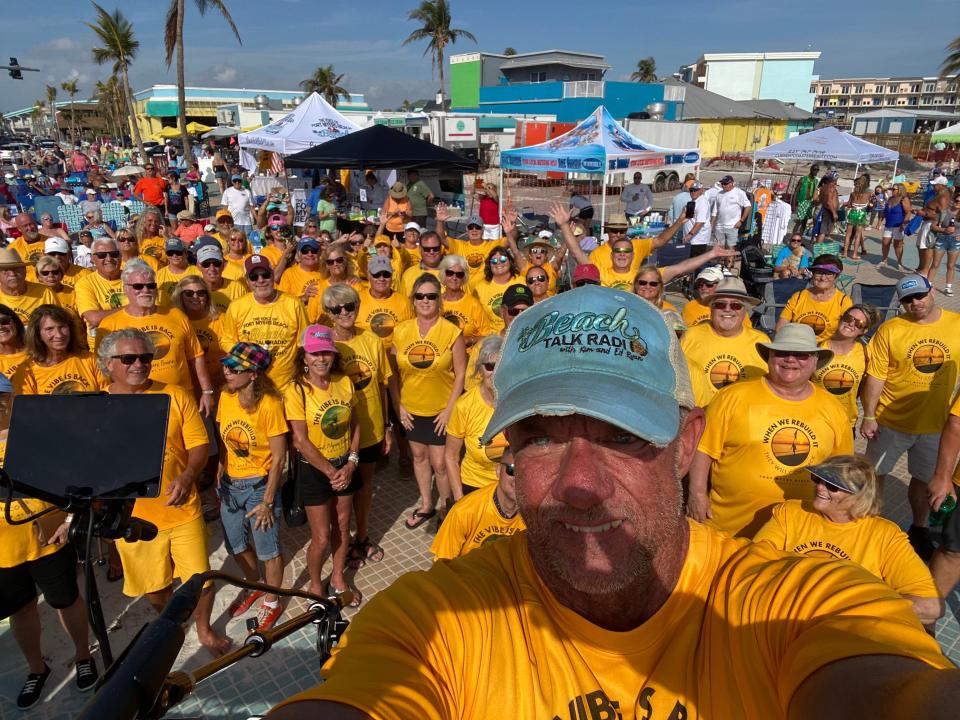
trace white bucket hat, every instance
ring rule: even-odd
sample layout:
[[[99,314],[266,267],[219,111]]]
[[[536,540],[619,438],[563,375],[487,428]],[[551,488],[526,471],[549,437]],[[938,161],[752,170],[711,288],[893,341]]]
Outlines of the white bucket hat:
[[[763,360],[767,362],[770,351],[814,353],[818,354],[817,369],[821,368],[831,360],[834,354],[832,350],[818,346],[813,328],[808,325],[797,323],[787,323],[777,331],[773,341],[756,343],[756,348]]]

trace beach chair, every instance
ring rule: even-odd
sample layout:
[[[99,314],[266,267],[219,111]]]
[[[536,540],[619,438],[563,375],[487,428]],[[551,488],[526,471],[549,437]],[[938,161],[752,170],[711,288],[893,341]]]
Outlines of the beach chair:
[[[84,224],[83,211],[79,204],[73,205],[60,205],[56,210],[58,221],[66,225],[68,233],[72,235],[78,232]]]
[[[883,321],[896,317],[901,306],[896,298],[896,284],[878,284],[856,283],[852,286],[851,299],[854,304],[866,303],[876,307]],[[864,337],[866,341],[872,336],[876,329],[872,328]]]
[[[691,246],[688,244],[678,244],[680,245],[667,244],[659,248],[654,251],[654,256],[657,267],[664,267],[681,262],[690,258],[691,254]],[[687,294],[689,283],[689,273],[679,276],[670,281],[665,287],[676,286],[677,291]]]
[[[760,328],[772,337],[775,331],[776,324],[784,307],[791,296],[807,287],[809,281],[799,278],[777,279],[763,285],[764,293],[762,311],[760,318]]]

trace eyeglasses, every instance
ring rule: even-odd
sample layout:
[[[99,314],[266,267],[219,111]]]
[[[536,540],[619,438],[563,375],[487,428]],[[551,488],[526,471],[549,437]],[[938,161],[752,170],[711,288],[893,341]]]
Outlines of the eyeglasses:
[[[712,303],[712,308],[720,310],[726,310],[739,311],[744,308],[744,304],[736,301],[716,301]]]
[[[414,299],[418,301],[428,300],[429,301],[435,301],[439,298],[439,293],[425,293],[415,292],[414,295]]]
[[[138,361],[144,365],[151,363],[154,357],[154,353],[145,353],[135,354],[132,353],[128,354],[111,355],[111,359],[119,360],[124,366],[130,366]]]
[[[465,272],[463,271],[446,270],[444,274],[448,277],[453,277],[461,279],[465,279]]]
[[[183,251],[173,250],[166,250],[165,253],[167,257],[181,257],[185,254]]]
[[[482,363],[482,367],[487,371],[492,372],[494,371],[496,367],[496,363],[494,362],[484,362],[486,363]]]
[[[574,287],[582,287],[588,285],[599,285],[599,282],[594,280],[580,280],[574,283]]]
[[[128,287],[132,288],[135,291],[139,292],[145,289],[150,290],[157,290],[157,282],[151,282],[149,283],[127,283]]]
[[[353,246],[358,246],[363,244],[365,240],[361,239],[359,240],[351,240],[350,243]]]
[[[811,478],[815,484],[821,484],[831,492],[841,492],[847,494],[852,494],[852,492],[820,477],[816,476],[811,476]]]
[[[901,304],[906,304],[926,299],[929,294],[929,291],[921,293],[913,294],[901,299]]]
[[[489,259],[490,264],[493,265],[505,264],[510,262],[510,259],[504,256],[495,256]]]
[[[798,238],[790,238],[789,242],[792,243],[802,243],[802,238],[796,237]]]
[[[516,306],[507,308],[507,312],[511,317],[515,317],[530,306],[524,305],[521,306]]]
[[[515,474],[515,467],[514,463],[507,463],[503,462],[500,463],[507,475],[513,477]]]
[[[370,274],[370,277],[377,279],[390,279],[392,276],[392,272],[388,271],[381,271]]]
[[[317,248],[309,247],[309,246],[301,249],[300,252],[301,255],[316,255],[320,252]]]
[[[202,289],[196,290],[185,289],[181,293],[183,297],[192,298],[209,298],[209,293],[206,289]]]
[[[530,249],[531,254],[546,254],[547,250],[542,247],[536,246]]]
[[[470,230],[483,230],[482,226],[476,225],[468,225],[467,228],[468,232]]]
[[[858,320],[850,315],[845,314],[840,318],[840,322],[853,325],[859,330],[866,330],[869,324],[865,321]]]
[[[43,271],[38,271],[38,276],[49,277],[59,275],[63,273],[62,269],[57,268],[59,269],[55,269]]]
[[[707,287],[716,287],[719,283],[719,281],[711,281],[701,280],[696,282],[698,283],[696,284],[701,284]]]
[[[632,248],[613,248],[612,250],[612,254],[623,255],[634,253]]]
[[[546,275],[537,275],[535,276],[528,276],[526,279],[527,284],[547,282],[548,278]]]
[[[657,287],[661,284],[659,280],[636,280],[635,285],[639,287]]]
[[[93,256],[100,260],[103,260],[108,258],[117,259],[121,256],[119,251],[102,251],[93,253]]]
[[[421,251],[427,253],[440,252],[442,246],[425,246],[421,245]]]
[[[130,235],[117,235],[116,240],[119,242],[135,242],[135,237]]]
[[[200,263],[200,266],[205,269],[211,267],[215,267],[219,268],[223,266],[223,262],[215,259],[209,259],[211,260],[206,260]]]
[[[272,272],[265,270],[258,271],[252,272],[246,276],[252,282],[256,282],[262,280],[269,280],[272,276]]]
[[[786,358],[794,358],[798,360],[805,361],[810,359],[816,356],[816,352],[787,351],[773,350],[772,353],[775,357]]]
[[[337,264],[344,264],[346,258],[342,257],[336,258],[329,258],[325,261],[327,266],[331,266]]]
[[[353,313],[356,309],[356,303],[352,302],[331,306],[327,306],[326,309],[331,315],[337,316],[344,312],[348,313]]]

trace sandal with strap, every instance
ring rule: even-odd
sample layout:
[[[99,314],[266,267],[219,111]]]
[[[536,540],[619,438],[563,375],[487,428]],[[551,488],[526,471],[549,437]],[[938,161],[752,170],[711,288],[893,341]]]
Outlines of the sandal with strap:
[[[366,550],[363,541],[358,540],[354,540],[349,547],[346,564],[350,569],[358,569],[364,566],[366,559]]]
[[[350,603],[344,606],[347,608],[358,608],[363,600],[363,597],[359,590],[349,587],[342,589],[338,589],[329,584],[328,589],[329,593],[338,598],[340,598],[343,594],[348,592],[352,593],[352,599]]]

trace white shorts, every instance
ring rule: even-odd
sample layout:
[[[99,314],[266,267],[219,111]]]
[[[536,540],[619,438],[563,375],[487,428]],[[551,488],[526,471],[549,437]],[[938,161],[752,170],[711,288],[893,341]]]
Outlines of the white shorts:
[[[885,228],[882,237],[885,238],[891,238],[895,241],[902,241],[904,237],[903,232],[903,228],[902,227],[898,228]]]
[[[924,221],[919,228],[917,235],[917,243],[918,249],[934,249],[936,241],[936,235],[930,231],[932,226],[932,221]]]
[[[905,451],[908,457],[907,468],[912,478],[926,482],[932,477],[936,464],[941,433],[921,434],[913,434],[905,433],[879,425],[876,436],[868,442],[865,455],[875,465],[875,472],[879,475],[885,475],[890,473]]]

